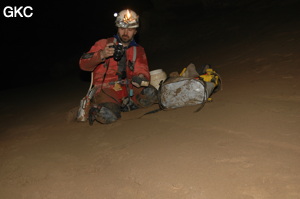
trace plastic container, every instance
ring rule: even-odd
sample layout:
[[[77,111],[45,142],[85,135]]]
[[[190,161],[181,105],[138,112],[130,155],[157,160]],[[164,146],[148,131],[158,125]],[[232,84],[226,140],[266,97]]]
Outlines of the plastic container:
[[[165,81],[167,77],[166,73],[161,69],[158,69],[150,71],[150,73],[151,79],[150,84],[156,88],[157,89],[159,89],[159,85],[161,81]]]

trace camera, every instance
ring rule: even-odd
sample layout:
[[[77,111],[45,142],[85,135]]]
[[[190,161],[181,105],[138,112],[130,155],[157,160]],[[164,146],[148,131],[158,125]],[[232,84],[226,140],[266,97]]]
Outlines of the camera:
[[[113,55],[113,57],[115,61],[119,61],[122,57],[125,51],[124,46],[123,47],[122,43],[118,43],[120,44],[110,46],[110,48],[114,48],[115,50],[115,51]]]

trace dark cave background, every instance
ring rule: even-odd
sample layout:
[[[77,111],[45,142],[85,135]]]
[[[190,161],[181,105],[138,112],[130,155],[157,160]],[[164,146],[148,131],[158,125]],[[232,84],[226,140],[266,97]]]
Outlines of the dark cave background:
[[[1,56],[2,60],[1,67],[1,90],[15,88],[63,78],[70,75],[79,77],[84,81],[89,81],[89,73],[80,70],[78,64],[80,56],[85,52],[99,39],[112,36],[116,31],[113,14],[127,8],[135,10],[140,16],[141,25],[136,40],[145,48],[151,70],[151,63],[156,63],[155,60],[156,47],[165,48],[166,53],[176,49],[176,41],[167,43],[162,45],[164,41],[158,37],[166,33],[169,26],[176,27],[176,24],[180,29],[180,24],[187,24],[213,17],[219,18],[221,21],[223,15],[232,15],[238,19],[240,14],[247,12],[252,13],[255,17],[255,12],[261,10],[276,7],[279,11],[283,5],[299,3],[295,0],[282,1],[278,0],[267,0],[263,1],[253,0],[245,0],[241,1],[235,0],[151,0],[137,1],[139,0],[117,1],[109,3],[103,3],[103,1],[45,1],[41,2],[25,1],[20,2],[8,1],[1,2],[1,47],[2,51]],[[5,6],[29,6],[33,7],[33,16],[30,18],[6,18],[3,14],[3,10]],[[181,40],[185,39],[183,35],[178,35],[177,38]],[[217,27],[215,31],[221,31]],[[176,36],[176,30],[173,34]]]

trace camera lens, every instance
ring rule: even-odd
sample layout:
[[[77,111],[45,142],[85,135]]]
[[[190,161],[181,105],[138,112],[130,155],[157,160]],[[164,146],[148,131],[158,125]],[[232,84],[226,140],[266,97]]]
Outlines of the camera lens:
[[[120,45],[114,45],[115,51],[113,56],[114,58],[114,60],[119,61],[122,57],[124,53],[124,49],[122,44],[118,44]]]

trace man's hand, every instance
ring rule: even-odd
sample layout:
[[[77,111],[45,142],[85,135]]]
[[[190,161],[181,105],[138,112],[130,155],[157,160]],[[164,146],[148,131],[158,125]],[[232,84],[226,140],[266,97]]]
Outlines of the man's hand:
[[[139,87],[143,86],[147,86],[149,85],[149,81],[145,78],[143,74],[139,74],[138,76],[134,76],[132,79],[132,83],[134,86],[139,88]]]
[[[115,49],[110,47],[111,46],[115,45],[112,43],[108,43],[105,47],[100,53],[101,57],[102,60],[107,58],[113,56],[113,55],[115,51]]]

